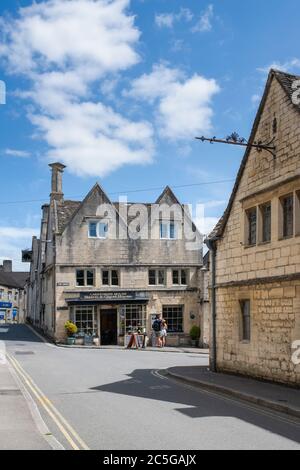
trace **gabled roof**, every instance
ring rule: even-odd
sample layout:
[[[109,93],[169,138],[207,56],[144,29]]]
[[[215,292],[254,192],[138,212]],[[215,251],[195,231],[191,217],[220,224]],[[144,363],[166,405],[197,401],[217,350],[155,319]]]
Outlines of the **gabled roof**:
[[[57,224],[58,233],[62,233],[67,226],[71,221],[75,215],[95,190],[100,191],[103,195],[107,203],[112,204],[118,214],[119,210],[120,202],[112,202],[108,197],[102,187],[97,182],[86,196],[83,201],[78,201],[66,200],[61,202],[59,201],[55,201],[56,208]],[[138,203],[144,205],[147,209],[150,216],[151,207],[155,204],[160,204],[163,199],[167,198],[171,199],[174,203],[182,205],[177,198],[169,186],[166,187],[161,194],[154,203]],[[139,204],[137,203],[127,203],[128,207],[134,204]],[[128,223],[132,220],[128,217]]]
[[[271,69],[268,78],[262,99],[250,134],[249,143],[254,141],[258,128],[260,120],[273,79],[276,78],[289,98],[292,103],[298,111],[300,111],[300,107],[294,104],[292,100],[292,96],[293,92],[292,85],[295,80],[300,80],[300,76],[293,75],[283,72],[277,70]],[[226,209],[224,213],[213,230],[208,237],[208,239],[213,239],[221,237],[223,235],[231,210],[239,185],[251,151],[251,147],[248,147],[246,150],[240,166],[234,186]]]
[[[29,276],[29,272],[0,272],[0,286],[3,286],[13,288],[18,288],[23,289]]]
[[[181,204],[178,200],[171,188],[168,186],[166,186],[162,193],[160,195],[157,199],[155,203],[156,204],[160,204],[161,202],[164,198],[168,198],[174,201],[175,204]]]

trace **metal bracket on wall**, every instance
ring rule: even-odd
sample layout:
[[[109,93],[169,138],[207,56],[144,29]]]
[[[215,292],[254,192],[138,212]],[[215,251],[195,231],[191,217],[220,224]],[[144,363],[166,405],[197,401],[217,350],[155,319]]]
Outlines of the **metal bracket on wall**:
[[[235,131],[225,139],[218,139],[215,137],[209,138],[203,137],[205,136],[200,137],[196,137],[196,140],[201,140],[202,142],[219,143],[231,145],[241,146],[249,148],[255,148],[258,152],[262,152],[264,150],[268,152],[272,155],[275,160],[276,158],[276,147],[274,144],[275,137],[270,142],[264,143],[260,141],[254,141],[253,143],[249,142],[244,138],[239,136]]]

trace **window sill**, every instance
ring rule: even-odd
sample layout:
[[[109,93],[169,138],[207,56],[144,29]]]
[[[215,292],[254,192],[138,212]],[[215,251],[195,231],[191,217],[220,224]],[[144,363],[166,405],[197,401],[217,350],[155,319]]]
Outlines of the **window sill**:
[[[294,235],[290,235],[292,236],[280,237],[279,236],[278,241],[290,240],[290,239],[294,238]]]
[[[262,246],[269,245],[271,243],[271,239],[270,241],[263,241],[258,243],[258,246]]]
[[[251,341],[249,340],[242,340],[241,339],[240,344],[247,345],[251,344]]]
[[[257,246],[257,244],[250,244],[252,245],[246,244],[248,245],[244,245],[244,249],[249,249],[253,248]]]

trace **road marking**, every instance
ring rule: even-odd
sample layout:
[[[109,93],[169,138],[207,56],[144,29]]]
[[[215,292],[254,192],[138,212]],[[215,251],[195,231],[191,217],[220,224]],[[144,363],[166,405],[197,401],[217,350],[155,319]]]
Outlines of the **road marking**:
[[[159,370],[153,370],[152,369],[151,374],[157,378],[159,378],[161,380],[168,380],[167,377],[160,374]]]
[[[17,360],[7,353],[7,357],[13,366],[17,371],[22,378],[28,387],[55,423],[71,446],[75,450],[80,450],[80,445],[83,450],[89,450],[89,447],[87,445],[73,428],[61,414],[47,397],[46,397],[26,371],[25,371]]]
[[[7,360],[7,364],[10,372],[14,378],[22,393],[28,405],[29,409],[37,428],[42,435],[52,448],[54,450],[66,450],[63,446],[50,431],[47,425],[43,419],[36,403],[24,385],[11,363]]]
[[[167,380],[174,382],[192,391],[196,391],[200,393],[226,401],[230,402],[240,407],[245,408],[258,413],[278,420],[286,424],[291,424],[297,427],[300,427],[300,422],[295,417],[295,420],[291,418],[285,417],[279,412],[274,411],[273,413],[267,411],[265,408],[249,404],[237,398],[234,399],[226,396],[221,393],[214,392],[203,389],[200,389],[200,387],[187,384],[180,381],[175,378],[168,376],[162,376],[159,370],[155,370],[157,371],[152,371],[154,376]]]

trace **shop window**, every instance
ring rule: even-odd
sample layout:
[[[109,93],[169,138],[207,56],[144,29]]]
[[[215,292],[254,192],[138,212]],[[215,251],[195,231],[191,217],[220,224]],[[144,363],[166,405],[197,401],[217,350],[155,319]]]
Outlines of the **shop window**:
[[[75,309],[75,323],[78,329],[78,333],[86,334],[90,336],[98,334],[98,330],[97,317],[93,306],[76,306]]]
[[[173,285],[187,285],[187,274],[186,270],[182,269],[172,270],[172,277]]]
[[[79,286],[94,286],[94,281],[95,275],[94,270],[84,269],[79,269],[77,270],[76,271],[76,285]]]
[[[183,332],[183,307],[184,306],[181,305],[177,306],[163,306],[163,310],[162,315],[164,320],[165,319],[168,326],[168,332],[171,333],[179,333]]]
[[[251,337],[251,323],[250,304],[250,300],[241,300],[240,302],[241,312],[241,316],[242,320],[241,325],[241,340],[244,341],[250,341]]]
[[[3,299],[4,297],[4,289],[0,289],[0,299]]]
[[[120,333],[122,334],[126,333],[127,335],[138,331],[143,332],[146,328],[146,305],[126,305],[121,308],[121,314],[120,316],[122,320],[120,329]]]

